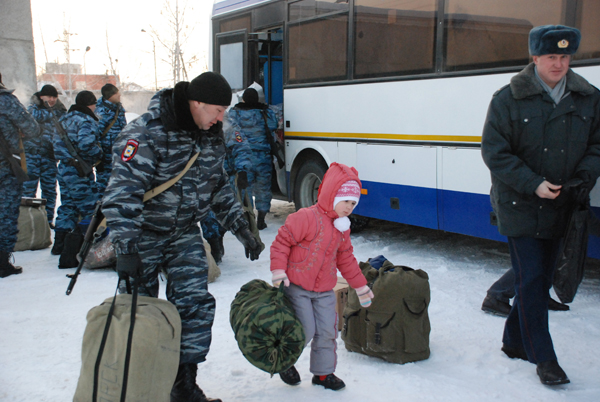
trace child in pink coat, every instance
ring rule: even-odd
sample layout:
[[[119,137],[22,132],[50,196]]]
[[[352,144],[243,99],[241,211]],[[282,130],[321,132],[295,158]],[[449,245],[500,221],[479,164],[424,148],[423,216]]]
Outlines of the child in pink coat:
[[[307,344],[312,340],[311,347],[310,370],[313,375],[312,383],[333,390],[345,388],[344,382],[335,375],[337,326],[336,300],[333,289],[337,282],[338,269],[350,286],[356,290],[363,307],[369,307],[373,296],[353,254],[353,249],[350,239],[350,221],[348,217],[359,202],[361,186],[356,169],[333,162],[327,171],[319,188],[317,204],[300,210],[288,216],[285,223],[279,230],[270,250],[271,260],[272,282],[277,287],[283,280],[285,293],[293,304],[295,312],[305,331]],[[279,374],[282,380],[289,385],[296,385],[300,383],[300,375],[293,366]]]

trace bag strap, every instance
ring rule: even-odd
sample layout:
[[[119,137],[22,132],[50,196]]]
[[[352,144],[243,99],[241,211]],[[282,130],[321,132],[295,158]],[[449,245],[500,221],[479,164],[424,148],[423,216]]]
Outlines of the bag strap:
[[[147,201],[163,192],[173,185],[183,177],[191,167],[198,157],[200,152],[198,152],[189,160],[185,168],[177,176],[162,184],[146,192],[143,197],[143,202]],[[103,219],[97,227],[106,227],[106,218]]]
[[[122,389],[120,402],[125,402],[127,389],[128,377],[132,345],[133,333],[135,324],[137,303],[138,289],[137,282],[133,288],[131,311],[130,326],[128,336],[126,354],[124,366],[124,371]],[[94,369],[93,393],[92,397],[93,402],[97,402],[98,385],[99,371],[104,350],[107,340],[112,318],[114,312],[117,294],[121,280],[119,279],[113,300],[110,307],[107,318],[99,350]],[[129,288],[129,280],[125,279],[128,290]]]
[[[177,176],[166,182],[146,192],[143,197],[143,203],[158,195],[166,190],[173,185],[183,177],[191,167],[198,157],[200,152],[199,152],[192,156],[192,157],[188,162],[185,168]]]
[[[114,124],[118,118],[120,111],[120,105],[118,105],[117,108],[115,115],[115,116],[111,122],[105,129],[101,135],[100,138],[103,139],[107,134]]]

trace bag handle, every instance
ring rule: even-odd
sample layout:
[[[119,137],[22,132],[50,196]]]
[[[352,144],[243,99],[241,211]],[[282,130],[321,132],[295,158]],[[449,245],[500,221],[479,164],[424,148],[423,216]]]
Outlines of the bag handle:
[[[128,377],[132,345],[133,333],[135,324],[138,290],[137,281],[133,288],[130,323],[130,329],[129,329],[124,367],[123,381],[120,402],[125,402],[127,389]],[[98,354],[94,369],[93,393],[92,397],[93,402],[97,402],[98,385],[99,371],[104,350],[107,340],[112,318],[114,312],[117,294],[121,280],[120,277],[108,314]],[[126,284],[129,292],[130,288],[129,279],[125,278]]]

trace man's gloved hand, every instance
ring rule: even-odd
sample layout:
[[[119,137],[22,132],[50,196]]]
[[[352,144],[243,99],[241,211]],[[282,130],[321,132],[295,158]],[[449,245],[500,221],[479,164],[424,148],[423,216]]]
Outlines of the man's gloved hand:
[[[142,273],[143,269],[143,265],[138,253],[133,254],[125,254],[117,256],[117,260],[116,269],[120,277],[126,275],[132,278],[138,278]]]
[[[594,187],[596,183],[589,171],[581,171],[576,174],[576,177],[582,180],[583,182],[576,191],[576,203],[579,205],[588,205],[590,201],[589,196],[590,192]]]
[[[236,232],[234,234],[239,241],[244,245],[246,257],[253,261],[258,259],[261,251],[261,246],[256,239],[252,233],[247,227],[243,227]]]
[[[371,301],[374,297],[374,295],[372,291],[367,284],[365,286],[355,289],[360,303],[363,308],[367,308],[371,305]]]
[[[279,287],[280,283],[283,282],[285,287],[289,287],[290,283],[289,279],[286,274],[285,270],[279,269],[277,269],[272,271],[272,282],[273,286],[278,287]]]
[[[248,181],[247,172],[245,171],[239,171],[237,174],[237,185],[240,190],[245,190],[248,186]]]
[[[596,183],[596,179],[595,181],[589,171],[581,171],[577,172],[576,177],[580,178],[583,182],[580,187],[584,187],[586,188],[590,191],[592,190]]]

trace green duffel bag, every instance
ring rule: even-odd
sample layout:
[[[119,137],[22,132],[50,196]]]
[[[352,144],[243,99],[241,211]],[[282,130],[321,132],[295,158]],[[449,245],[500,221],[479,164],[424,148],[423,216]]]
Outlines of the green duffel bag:
[[[305,334],[301,323],[296,317],[294,308],[283,292],[283,282],[278,289],[264,281],[255,279],[242,286],[231,304],[230,321],[239,348],[247,360],[256,367],[271,374],[278,373],[287,369],[294,365],[300,356],[305,345]]]
[[[175,306],[167,300],[152,297],[140,296],[134,297],[129,294],[120,294],[106,300],[89,311],[82,344],[82,365],[73,402],[112,401],[121,401],[125,393],[125,401],[142,401],[169,402],[171,392],[179,366],[181,334],[181,319]],[[135,318],[132,323],[132,307],[135,307]]]
[[[406,267],[394,265],[386,260],[379,270],[374,269],[369,263],[361,262],[360,266],[375,296],[369,308],[362,308],[354,289],[349,290],[348,301],[343,313],[344,319],[342,336],[347,350],[381,358],[390,362],[402,364],[426,359],[430,356],[429,337],[431,328],[427,310],[430,300],[430,290],[427,272]]]

